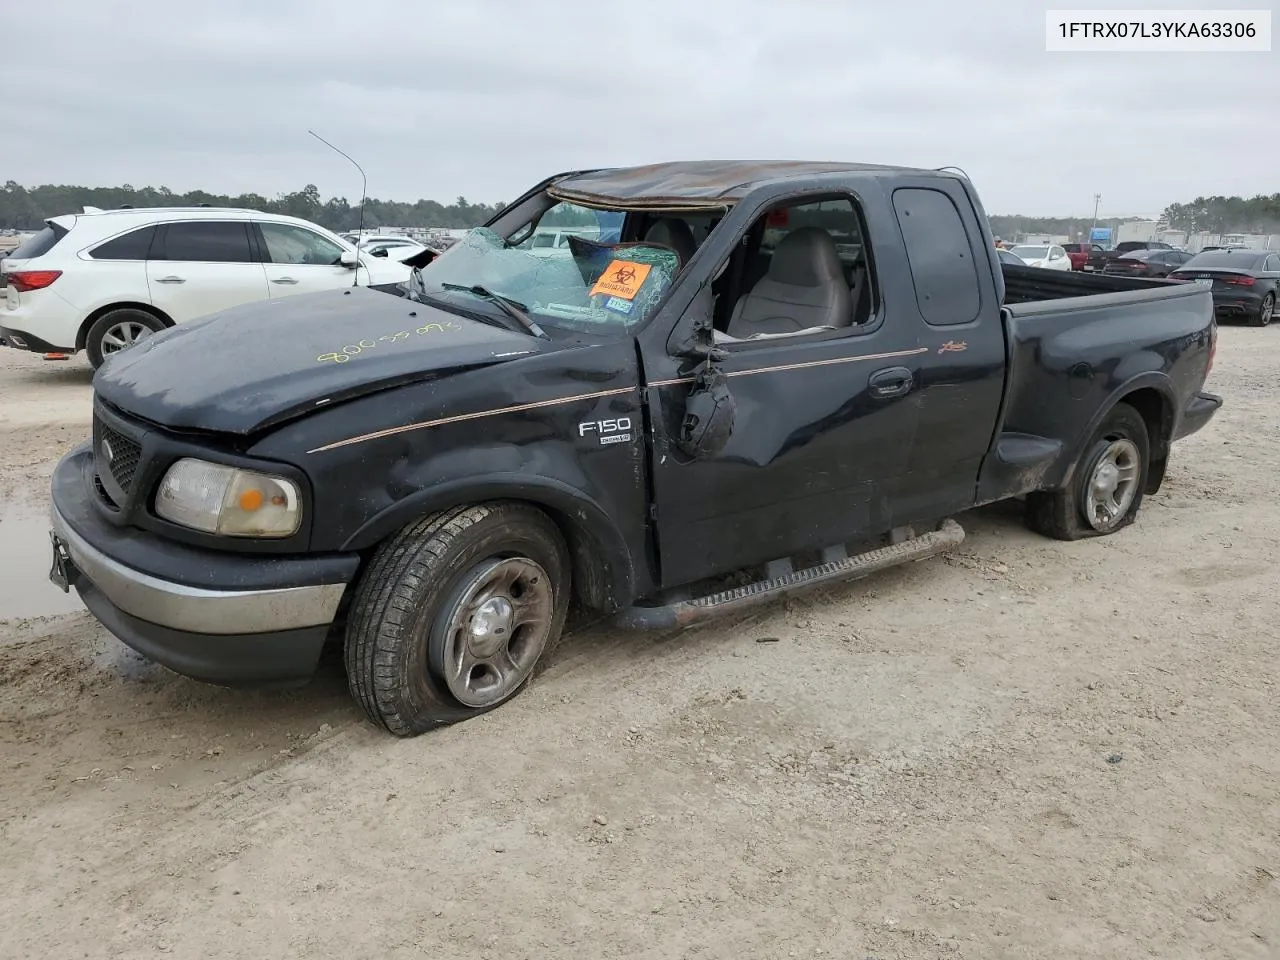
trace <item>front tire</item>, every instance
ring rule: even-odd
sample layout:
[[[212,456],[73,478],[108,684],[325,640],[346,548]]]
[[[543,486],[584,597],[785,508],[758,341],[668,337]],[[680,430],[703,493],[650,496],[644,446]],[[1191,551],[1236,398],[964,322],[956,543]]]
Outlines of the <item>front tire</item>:
[[[373,722],[398,736],[412,736],[487,712],[511,699],[525,687],[542,655],[559,639],[567,615],[570,582],[567,548],[557,527],[543,512],[520,503],[498,503],[456,508],[422,518],[383,543],[375,552],[355,591],[345,639],[345,659],[351,693]]]
[[[1067,489],[1055,491],[1038,491],[1028,495],[1026,505],[1026,524],[1033,531],[1055,539],[1070,541],[1113,534],[1134,522],[1141,505],[1150,470],[1150,440],[1145,422],[1137,410],[1125,403],[1118,403],[1106,417],[1089,442]]]
[[[127,348],[142,339],[165,328],[164,323],[152,314],[133,308],[126,307],[108,311],[91,326],[86,336],[85,347],[90,364],[95,370],[101,366],[106,357]]]

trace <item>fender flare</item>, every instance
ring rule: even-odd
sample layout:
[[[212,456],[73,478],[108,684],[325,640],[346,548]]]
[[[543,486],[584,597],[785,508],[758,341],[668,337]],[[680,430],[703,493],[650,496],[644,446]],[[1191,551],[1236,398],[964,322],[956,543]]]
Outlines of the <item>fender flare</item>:
[[[1133,376],[1114,389],[1107,397],[1072,444],[1063,458],[1063,466],[1058,483],[1053,485],[1057,489],[1066,488],[1072,481],[1081,457],[1089,440],[1118,404],[1131,394],[1144,389],[1153,389],[1162,397],[1168,419],[1168,428],[1163,439],[1165,447],[1170,443],[1176,429],[1177,407],[1174,390],[1168,375],[1161,371],[1149,371]],[[1152,443],[1153,463],[1161,458],[1162,451]]]
[[[524,502],[544,509],[562,530],[573,562],[574,592],[588,607],[608,613],[634,601],[635,575],[630,549],[620,531],[604,509],[587,494],[559,480],[522,473],[498,473],[462,478],[434,485],[408,495],[366,520],[340,547],[345,551],[367,550],[423,515],[458,506],[499,500]]]

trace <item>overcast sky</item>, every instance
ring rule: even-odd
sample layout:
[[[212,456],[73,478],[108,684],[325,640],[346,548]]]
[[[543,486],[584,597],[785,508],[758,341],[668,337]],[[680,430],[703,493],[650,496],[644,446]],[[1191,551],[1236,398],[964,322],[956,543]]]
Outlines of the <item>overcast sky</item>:
[[[323,194],[359,198],[359,175],[305,132],[312,127],[362,162],[372,195],[383,199],[507,200],[557,170],[688,158],[837,159],[922,166],[959,165],[971,174],[990,213],[1089,216],[1094,192],[1102,193],[1102,215],[1150,213],[1200,194],[1268,194],[1280,188],[1280,54],[1046,54],[1043,10],[1069,4],[946,0],[641,0],[629,5],[586,0],[343,0],[227,0],[198,4],[184,0],[45,0],[10,10],[0,71],[5,106],[0,178],[25,184],[144,185],[272,195],[314,182]],[[1133,3],[1129,7],[1221,9],[1274,6],[1274,2]]]

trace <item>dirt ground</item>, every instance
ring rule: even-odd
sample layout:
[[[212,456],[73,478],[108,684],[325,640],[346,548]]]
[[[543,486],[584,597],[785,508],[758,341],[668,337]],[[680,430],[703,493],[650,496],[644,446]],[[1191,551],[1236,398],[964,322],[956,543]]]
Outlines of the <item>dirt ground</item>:
[[[1029,534],[1007,505],[960,517],[970,536],[957,555],[911,565],[739,621],[651,638],[591,627],[566,639],[529,691],[491,715],[415,740],[394,740],[361,721],[336,658],[309,687],[286,693],[236,692],[187,681],[132,654],[46,581],[45,485],[57,455],[87,432],[91,377],[82,356],[60,364],[0,349],[0,552],[7,562],[0,628],[0,957],[344,957],[927,958],[1280,958],[1280,547],[1280,329],[1223,328],[1210,387],[1227,397],[1217,421],[1176,448],[1166,485],[1127,532],[1097,541],[1065,545]]]

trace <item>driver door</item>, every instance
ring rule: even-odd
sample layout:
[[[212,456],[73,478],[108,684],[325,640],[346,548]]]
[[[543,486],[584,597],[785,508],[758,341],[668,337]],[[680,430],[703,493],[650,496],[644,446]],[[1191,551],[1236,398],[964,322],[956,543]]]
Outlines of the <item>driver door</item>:
[[[669,587],[890,529],[913,440],[922,355],[917,326],[886,315],[872,264],[862,259],[866,229],[854,198],[845,196],[844,215],[826,208],[805,217],[801,208],[819,206],[811,201],[795,200],[789,221],[775,204],[742,234],[722,276],[743,278],[718,291],[721,317],[770,272],[771,252],[760,241],[763,220],[795,227],[825,224],[848,266],[852,322],[839,329],[753,341],[721,342],[727,357],[720,363],[736,405],[736,423],[725,448],[704,459],[690,459],[675,443],[693,377],[692,361],[675,358],[664,349],[645,350],[644,361],[653,434],[653,484],[662,586]],[[704,289],[685,311],[710,312],[710,289]],[[891,230],[867,210],[869,229]],[[782,309],[803,317],[803,306]]]

